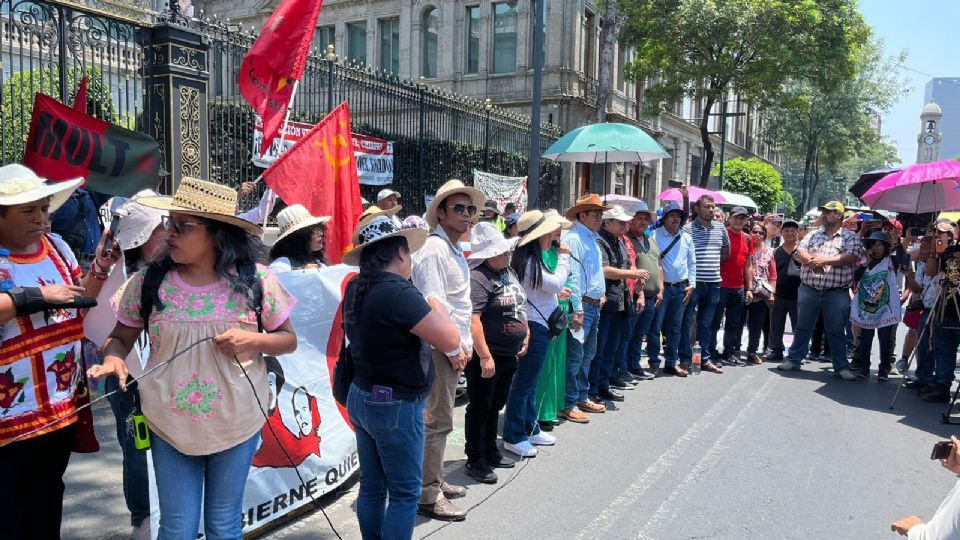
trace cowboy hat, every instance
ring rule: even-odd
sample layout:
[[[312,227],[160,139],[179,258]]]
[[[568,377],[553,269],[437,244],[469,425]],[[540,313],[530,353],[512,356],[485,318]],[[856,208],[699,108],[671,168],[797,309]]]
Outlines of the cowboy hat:
[[[554,209],[550,209],[543,213],[547,219],[555,222],[560,224],[562,230],[567,230],[573,227],[573,222],[565,218],[560,214],[558,210]]]
[[[17,163],[13,163],[0,167],[0,206],[13,206],[35,202],[50,197],[49,213],[53,213],[68,200],[75,189],[83,182],[83,178],[78,178],[60,182],[53,182],[38,176],[29,168]]]
[[[391,216],[386,213],[374,213],[360,220],[352,239],[353,247],[342,256],[341,263],[353,266],[359,266],[363,249],[375,243],[389,238],[398,237],[406,238],[410,253],[417,251],[424,243],[428,236],[427,231],[419,228],[411,228],[401,229],[397,227]]]
[[[500,231],[491,223],[483,222],[473,227],[471,234],[471,245],[472,253],[467,257],[471,267],[475,267],[487,259],[501,255],[510,251],[514,248],[519,240],[519,238],[506,239]]]
[[[547,234],[551,233],[560,229],[561,225],[558,221],[548,218],[540,210],[531,210],[524,213],[521,217],[518,223],[520,241],[517,246],[523,246]]]
[[[144,195],[138,195],[126,201],[116,209],[113,215],[121,219],[115,239],[124,251],[139,247],[146,243],[157,227],[161,224],[163,216],[167,215],[167,212],[137,204],[139,198],[158,195],[151,190],[144,190]]]
[[[577,199],[575,205],[568,209],[565,215],[567,219],[574,221],[578,213],[598,210],[603,211],[609,210],[611,207],[605,204],[599,195],[591,193],[589,193]]]
[[[431,228],[437,227],[438,223],[437,213],[440,203],[444,202],[449,197],[456,194],[463,194],[469,196],[471,200],[471,204],[479,209],[483,207],[486,197],[481,191],[475,188],[467,186],[460,180],[456,179],[451,179],[439,188],[434,198],[427,209],[425,216],[426,221]]]
[[[332,216],[313,216],[302,204],[295,204],[287,207],[277,214],[277,222],[279,229],[279,235],[275,243],[278,243],[285,238],[296,231],[306,228],[325,223],[331,220]]]
[[[219,222],[238,227],[251,234],[262,235],[261,227],[240,217],[236,216],[237,206],[237,192],[233,188],[215,183],[190,177],[183,177],[173,197],[165,196],[144,197],[137,199],[138,203],[151,208],[190,215]]]
[[[383,214],[389,217],[392,217],[399,212],[402,208],[402,206],[396,206],[388,210],[384,210],[375,205],[374,205],[364,210],[360,217],[361,220],[365,218],[369,217],[373,215]]]

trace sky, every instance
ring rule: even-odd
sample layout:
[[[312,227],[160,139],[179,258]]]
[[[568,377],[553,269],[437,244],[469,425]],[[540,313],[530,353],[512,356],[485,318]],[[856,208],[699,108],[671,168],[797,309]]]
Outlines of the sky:
[[[957,52],[958,24],[960,17],[960,0],[860,0],[860,8],[868,24],[873,27],[875,35],[883,39],[888,56],[896,55],[900,50],[907,50],[906,67],[901,78],[906,78],[910,90],[882,119],[882,133],[893,141],[903,164],[915,163],[917,148],[916,137],[920,129],[919,115],[924,103],[924,86],[932,77],[960,77],[960,56]]]

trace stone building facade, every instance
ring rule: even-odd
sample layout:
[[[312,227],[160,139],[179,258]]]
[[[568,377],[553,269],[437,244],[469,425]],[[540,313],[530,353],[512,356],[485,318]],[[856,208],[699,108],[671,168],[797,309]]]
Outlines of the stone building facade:
[[[340,56],[454,93],[485,100],[489,97],[496,106],[527,115],[531,113],[534,6],[532,0],[325,0],[319,18],[314,43],[318,52],[332,43]],[[616,191],[641,197],[652,203],[658,193],[669,186],[699,179],[703,151],[696,119],[701,116],[697,102],[687,99],[654,119],[640,114],[644,88],[625,77],[623,66],[631,60],[631,51],[616,48],[613,65],[614,79],[606,106],[608,121],[635,123],[652,134],[671,153],[671,158],[639,165],[610,165],[607,180],[601,184],[597,169],[582,165],[568,167],[569,195],[572,199],[585,190]],[[546,0],[543,82],[541,121],[558,124],[564,132],[596,121],[602,15],[595,0]],[[726,157],[757,156],[779,166],[779,155],[757,139],[760,117],[753,107],[732,97],[727,111],[745,113],[728,121]],[[192,0],[199,9],[245,27],[259,28],[277,4],[277,0]],[[719,153],[719,136],[714,136],[715,151]],[[718,119],[709,131],[719,131]]]

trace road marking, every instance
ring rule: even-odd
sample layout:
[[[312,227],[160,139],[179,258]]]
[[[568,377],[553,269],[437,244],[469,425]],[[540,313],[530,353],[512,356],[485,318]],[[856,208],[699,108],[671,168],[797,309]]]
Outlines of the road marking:
[[[650,466],[629,486],[616,498],[588,525],[576,535],[575,540],[601,538],[611,528],[626,510],[638,502],[648,489],[670,470],[683,452],[693,447],[690,443],[696,439],[705,431],[710,428],[714,420],[722,415],[730,404],[750,382],[754,380],[760,371],[753,371],[734,384],[720,400],[708,408],[700,419],[688,428],[686,432],[667,448],[655,462]]]
[[[721,452],[727,448],[731,439],[740,433],[745,424],[746,419],[752,414],[762,401],[769,397],[771,384],[778,378],[771,376],[750,400],[694,466],[683,480],[674,489],[653,515],[641,529],[637,536],[637,540],[648,540],[652,538],[646,534],[647,530],[659,524],[671,512],[675,502],[680,498],[681,493],[697,479],[711,468]]]

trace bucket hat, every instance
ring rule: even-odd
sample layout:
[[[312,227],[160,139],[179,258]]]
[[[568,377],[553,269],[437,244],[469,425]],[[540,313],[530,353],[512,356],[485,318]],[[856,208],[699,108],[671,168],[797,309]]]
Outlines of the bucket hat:
[[[294,204],[285,208],[277,214],[277,222],[279,229],[279,235],[276,242],[279,242],[291,234],[299,230],[328,222],[333,218],[330,216],[313,216],[302,204]]]
[[[500,231],[490,223],[482,222],[474,226],[471,233],[471,253],[467,258],[471,267],[477,266],[485,260],[494,257],[501,255],[510,251],[517,245],[519,238],[506,239]]]
[[[126,201],[115,210],[114,215],[120,218],[119,229],[116,234],[116,240],[124,251],[139,247],[146,243],[157,227],[162,223],[162,219],[168,212],[138,204],[138,199],[142,197],[158,196],[154,191],[148,191],[142,195],[136,196]]]

